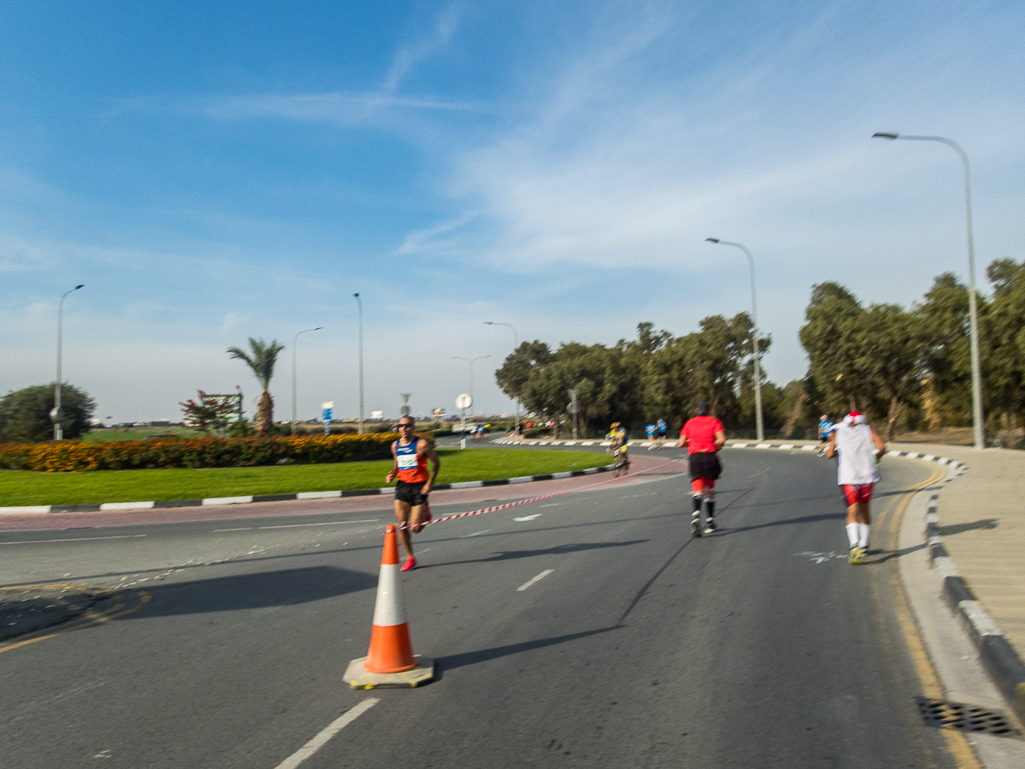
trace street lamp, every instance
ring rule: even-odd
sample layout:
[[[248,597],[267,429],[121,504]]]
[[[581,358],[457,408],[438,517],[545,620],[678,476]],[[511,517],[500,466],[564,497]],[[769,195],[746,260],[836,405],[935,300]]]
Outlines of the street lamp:
[[[315,328],[303,330],[295,334],[293,339],[292,381],[292,409],[291,434],[295,435],[295,429],[297,405],[296,365],[297,354],[296,349],[298,336],[304,333],[320,330],[324,327],[317,327]]]
[[[495,325],[504,326],[512,330],[514,337],[514,352],[519,347],[518,338],[518,334],[514,326],[510,323],[486,321],[485,320],[484,325]],[[518,396],[514,398],[515,406],[514,427],[519,421],[519,400]]]
[[[364,387],[363,364],[363,322],[362,305],[359,292],[353,294],[358,304],[359,324],[359,413],[358,431],[361,436],[364,430]]]
[[[59,300],[58,311],[57,360],[57,369],[55,387],[55,405],[50,414],[51,419],[54,425],[53,440],[63,440],[62,422],[63,414],[61,407],[62,352],[62,324],[63,304],[66,297],[71,293],[84,287],[84,284],[79,284],[72,289],[64,293]]]
[[[754,364],[754,384],[756,408],[756,433],[758,442],[764,442],[764,430],[763,411],[761,393],[760,368],[758,342],[758,326],[756,300],[755,275],[753,256],[745,246],[739,243],[723,241],[717,238],[706,238],[707,242],[735,247],[743,251],[749,261],[752,302],[752,313],[753,327],[752,340]]]
[[[926,141],[942,143],[954,149],[962,159],[964,168],[967,228],[968,253],[970,330],[970,352],[972,372],[972,391],[974,446],[978,451],[985,447],[981,373],[977,303],[977,293],[975,279],[973,231],[970,185],[970,169],[968,156],[960,145],[946,137],[934,136],[902,135],[897,133],[877,132],[872,138]]]
[[[473,358],[469,358],[461,356],[453,356],[453,359],[465,360],[469,363],[470,373],[470,380],[469,393],[471,400],[471,408],[477,405],[474,400],[473,371],[473,362],[491,357],[491,355],[486,355]]]

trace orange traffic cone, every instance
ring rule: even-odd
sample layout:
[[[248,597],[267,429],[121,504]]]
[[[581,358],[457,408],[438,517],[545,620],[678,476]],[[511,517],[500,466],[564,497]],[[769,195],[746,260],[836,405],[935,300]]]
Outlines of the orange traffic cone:
[[[395,525],[389,525],[386,531],[373,624],[372,635],[368,654],[363,668],[373,673],[396,673],[415,668],[417,663],[413,655],[399,573],[399,557]]]
[[[389,525],[386,531],[370,645],[367,657],[351,661],[343,680],[355,688],[373,688],[377,686],[414,686],[433,679],[433,661],[422,658],[418,659],[413,655],[399,573],[399,555],[395,525]]]

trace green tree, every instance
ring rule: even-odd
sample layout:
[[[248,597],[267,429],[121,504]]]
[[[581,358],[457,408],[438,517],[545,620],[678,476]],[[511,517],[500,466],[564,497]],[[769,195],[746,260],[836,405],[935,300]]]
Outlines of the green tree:
[[[754,422],[753,353],[751,342],[752,322],[745,312],[728,320],[721,316],[711,316],[701,320],[700,331],[671,339],[652,354],[642,382],[645,411],[649,418],[664,418],[675,425],[692,416],[697,401],[707,400],[715,414],[730,428]],[[763,355],[772,341],[767,337],[759,340],[759,348]],[[763,381],[763,396],[767,391],[768,383]]]
[[[215,432],[222,436],[230,423],[233,415],[238,413],[239,406],[237,398],[206,394],[203,390],[198,390],[198,400],[191,400],[179,404],[182,408],[186,421],[205,433]]]
[[[959,426],[970,425],[972,419],[970,350],[969,345],[969,293],[967,287],[960,283],[953,273],[945,273],[935,278],[933,286],[913,311],[921,325],[926,385],[930,393],[930,409],[933,413],[935,426]]]
[[[1025,266],[1008,259],[993,261],[987,270],[987,275],[994,286],[994,298],[981,315],[985,345],[980,345],[983,352],[983,372],[985,408],[993,427],[1008,429],[1016,429],[1025,406]]]
[[[532,342],[523,341],[505,360],[502,367],[495,371],[496,381],[502,391],[510,398],[522,400],[531,371],[545,366],[556,358],[545,343],[536,340]]]
[[[30,386],[17,391],[11,391],[0,400],[0,442],[39,442],[49,440],[53,434],[53,425],[49,415],[55,404],[55,384]],[[62,426],[65,438],[77,438],[89,430],[91,418],[95,410],[95,402],[85,391],[66,383],[61,384],[61,398],[63,415]]]
[[[275,340],[268,344],[262,339],[248,338],[250,350],[248,352],[238,347],[229,347],[227,351],[232,359],[242,359],[249,367],[263,390],[258,399],[258,406],[256,422],[258,432],[262,435],[268,435],[273,430],[273,399],[269,391],[269,385],[272,378],[278,354],[286,348]]]

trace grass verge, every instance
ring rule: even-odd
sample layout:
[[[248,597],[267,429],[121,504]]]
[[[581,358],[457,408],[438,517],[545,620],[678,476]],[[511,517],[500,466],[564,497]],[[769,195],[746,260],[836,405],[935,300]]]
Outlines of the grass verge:
[[[78,504],[220,497],[369,488],[381,487],[392,462],[380,461],[314,465],[237,468],[136,470],[71,473],[42,473],[27,471],[0,470],[0,506]],[[610,464],[611,457],[603,453],[543,450],[459,449],[439,449],[442,464],[439,483],[497,479],[586,469]]]

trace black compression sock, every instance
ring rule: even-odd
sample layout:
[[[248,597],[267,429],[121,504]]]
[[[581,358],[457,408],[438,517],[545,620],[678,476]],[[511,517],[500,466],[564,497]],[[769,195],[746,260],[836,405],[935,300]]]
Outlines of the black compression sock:
[[[702,495],[693,495],[693,509],[695,514],[700,513],[703,499]]]
[[[706,514],[708,518],[713,518],[714,516],[715,501],[710,499],[705,501],[706,509]]]

